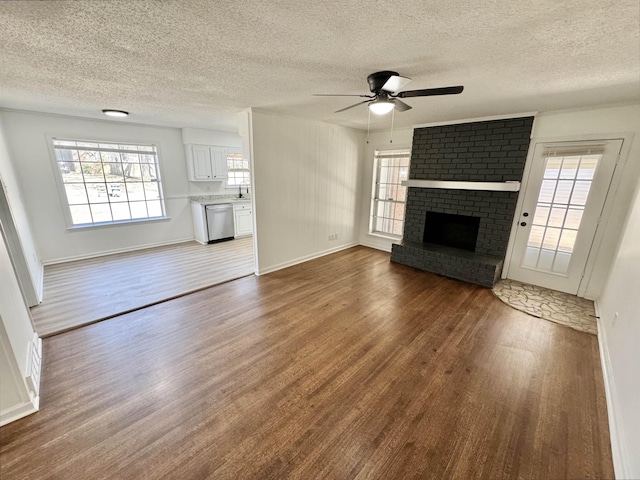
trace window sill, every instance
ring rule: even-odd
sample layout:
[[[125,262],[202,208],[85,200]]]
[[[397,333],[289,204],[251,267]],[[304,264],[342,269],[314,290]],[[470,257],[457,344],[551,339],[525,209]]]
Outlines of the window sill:
[[[160,217],[140,219],[98,223],[91,224],[75,225],[68,227],[67,230],[73,231],[77,231],[91,229],[108,227],[117,226],[121,226],[135,224],[154,222],[171,220],[171,218],[164,216],[165,217]]]
[[[382,238],[387,240],[400,241],[402,240],[402,236],[396,236],[391,234],[387,234],[375,232],[368,232],[367,235],[378,238]]]

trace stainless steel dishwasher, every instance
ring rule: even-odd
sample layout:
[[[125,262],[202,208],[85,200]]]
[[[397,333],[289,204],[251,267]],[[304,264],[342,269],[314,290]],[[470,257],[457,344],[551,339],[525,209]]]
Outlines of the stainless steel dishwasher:
[[[218,204],[214,205],[206,205],[206,212],[208,235],[208,243],[212,243],[226,240],[230,240],[234,238],[234,229],[233,208],[232,204]]]

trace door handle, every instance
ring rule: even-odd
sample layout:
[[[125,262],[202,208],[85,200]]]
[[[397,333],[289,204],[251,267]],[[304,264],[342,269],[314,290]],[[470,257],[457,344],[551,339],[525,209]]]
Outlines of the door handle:
[[[526,222],[522,222],[521,221],[520,226],[524,226],[523,227],[527,225]]]

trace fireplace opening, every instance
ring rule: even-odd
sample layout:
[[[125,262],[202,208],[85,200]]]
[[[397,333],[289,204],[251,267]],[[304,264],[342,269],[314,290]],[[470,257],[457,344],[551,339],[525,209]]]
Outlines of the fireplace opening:
[[[449,214],[427,211],[425,219],[424,237],[423,242],[428,243],[471,251],[475,251],[479,229],[480,217]]]

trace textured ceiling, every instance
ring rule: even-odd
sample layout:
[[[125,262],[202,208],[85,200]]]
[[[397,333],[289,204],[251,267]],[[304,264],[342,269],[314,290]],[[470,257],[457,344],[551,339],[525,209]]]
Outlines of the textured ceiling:
[[[406,99],[414,109],[394,115],[396,127],[438,121],[512,113],[576,108],[640,100],[640,8],[638,0],[489,0],[481,2],[452,0],[327,0],[320,2],[270,0],[220,1],[96,0],[88,1],[2,1],[0,5],[0,106],[100,118],[102,107],[130,110],[130,122],[234,130],[235,113],[248,107],[366,129],[368,113],[364,105],[336,115],[333,111],[356,102],[358,98],[313,98],[312,93],[368,94],[366,75],[379,70],[394,70],[413,79],[405,90],[463,84],[466,91],[455,96]],[[391,118],[371,116],[371,129],[389,128]]]

